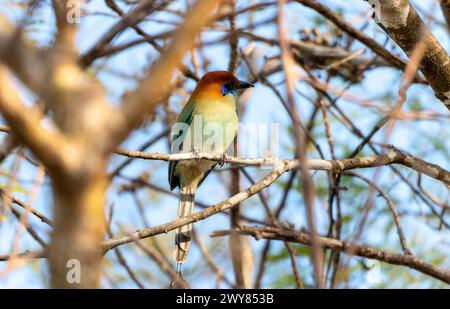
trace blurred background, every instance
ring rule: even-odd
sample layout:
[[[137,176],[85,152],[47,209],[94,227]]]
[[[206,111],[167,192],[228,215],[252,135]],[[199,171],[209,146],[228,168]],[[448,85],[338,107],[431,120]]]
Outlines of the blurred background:
[[[293,54],[299,66],[293,69],[298,75],[294,95],[300,118],[309,131],[308,158],[347,158],[362,141],[355,129],[367,135],[389,114],[399,96],[403,72],[390,66],[359,42],[338,29],[318,13],[294,1],[288,1],[284,18],[290,42],[299,46]],[[177,74],[175,91],[157,108],[155,116],[133,132],[121,147],[125,149],[169,153],[170,129],[195,86],[196,78],[211,70],[228,70],[233,56],[230,32],[237,39],[236,76],[254,82],[256,86],[239,98],[239,113],[243,124],[279,123],[279,156],[287,159],[295,156],[291,121],[280,99],[285,97],[285,75],[280,66],[276,1],[240,0],[236,2],[235,17],[220,19],[205,29],[196,40],[196,48],[186,55],[184,63],[192,74]],[[449,216],[445,211],[449,206],[449,189],[441,183],[402,166],[386,167],[352,171],[380,187],[396,206],[407,242],[414,254],[429,263],[441,267],[450,267]],[[115,176],[108,192],[106,216],[111,218],[111,235],[117,237],[131,231],[164,223],[176,219],[178,194],[169,190],[166,162],[132,159],[113,154],[109,169]],[[443,104],[438,103],[430,87],[415,82],[410,88],[400,117],[390,129],[386,126],[380,129],[358,155],[374,155],[373,148],[383,152],[380,144],[388,143],[425,160],[450,170],[448,113]],[[339,239],[375,247],[385,251],[401,253],[396,227],[386,200],[365,181],[358,177],[342,176],[333,205],[332,217],[340,222]],[[109,251],[102,261],[102,285],[106,288],[167,288],[176,270],[172,256],[174,232],[169,232]],[[134,88],[160,54],[136,29],[128,28],[115,38],[107,52],[90,63],[86,70],[103,83],[111,102],[118,103],[126,92]],[[229,229],[232,219],[228,213],[221,213],[194,224],[195,236],[188,262],[183,265],[183,277],[192,288],[233,288],[236,283],[228,237],[209,237],[213,231]],[[334,267],[331,252],[327,251],[324,262],[328,285],[338,288],[429,288],[448,287],[445,283],[408,268],[342,254],[338,269]],[[295,288],[297,284],[294,278],[290,250],[283,242],[245,237],[245,272],[251,279],[248,286],[266,288]],[[0,168],[0,186],[9,188],[15,197],[29,203],[42,214],[52,217],[52,201],[50,181],[46,175],[37,186],[40,173],[28,150],[19,148],[3,162]],[[137,1],[127,0],[106,1],[92,0],[82,5],[77,42],[81,54],[89,50],[119,19],[117,10],[112,9],[111,1],[123,12],[130,10]],[[298,229],[307,226],[299,175],[291,172],[285,174],[262,193],[271,211],[279,214],[279,221],[291,223]],[[404,59],[404,54],[367,15],[371,7],[363,0],[321,1],[356,28]],[[155,39],[156,45],[165,46],[172,30],[179,25],[192,1],[161,1],[161,6],[139,23],[139,29]],[[49,273],[44,259],[35,259],[9,269],[6,262],[0,262],[0,288],[44,288],[48,285]],[[50,1],[39,1],[25,21],[26,38],[40,47],[50,46],[55,34],[55,23]],[[213,172],[199,189],[196,209],[217,203],[231,196],[237,178],[228,164]],[[36,251],[42,247],[21,226],[10,210],[0,222],[0,255],[9,253],[15,245],[19,252]],[[337,237],[335,224],[330,230],[330,179],[326,172],[311,171],[314,184],[316,223],[319,234]],[[410,1],[444,47],[449,50],[449,36],[438,1]],[[310,257],[311,247],[290,243],[303,287],[314,286],[314,271]],[[268,220],[261,198],[255,195],[240,205],[240,223],[258,225]],[[0,13],[16,24],[27,15],[29,1],[0,0]],[[239,175],[241,189],[262,178],[269,170],[246,166]],[[49,241],[51,228],[32,215],[27,222],[45,242]],[[336,58],[317,56],[322,47],[345,53],[351,58],[336,65]],[[325,85],[328,96],[320,103],[308,73]],[[257,145],[265,141],[256,139],[249,152],[241,153],[244,157],[264,157]],[[21,95],[31,104],[36,99],[24,90]]]

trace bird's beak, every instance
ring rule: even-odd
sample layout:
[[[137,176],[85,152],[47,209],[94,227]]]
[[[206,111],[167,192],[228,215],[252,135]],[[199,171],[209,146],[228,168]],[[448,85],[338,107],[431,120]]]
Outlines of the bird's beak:
[[[254,87],[254,85],[244,81],[239,81],[238,85],[238,89],[244,89],[252,87]]]

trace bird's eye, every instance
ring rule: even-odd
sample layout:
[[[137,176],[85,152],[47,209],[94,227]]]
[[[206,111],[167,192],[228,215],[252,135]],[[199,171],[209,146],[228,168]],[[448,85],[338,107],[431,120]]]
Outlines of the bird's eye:
[[[224,83],[221,89],[222,95],[224,96],[230,93],[234,95],[237,93],[235,88],[232,82],[230,81],[225,83]]]

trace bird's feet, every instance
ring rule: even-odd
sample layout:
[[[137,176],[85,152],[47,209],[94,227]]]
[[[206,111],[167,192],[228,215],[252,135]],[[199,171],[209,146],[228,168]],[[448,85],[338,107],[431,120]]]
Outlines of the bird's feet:
[[[196,160],[200,160],[200,150],[196,147],[194,147],[192,152],[193,152],[194,159]]]
[[[226,152],[223,152],[222,155],[221,161],[219,161],[219,166],[220,168],[223,167],[223,166],[227,161],[228,156],[227,156]]]

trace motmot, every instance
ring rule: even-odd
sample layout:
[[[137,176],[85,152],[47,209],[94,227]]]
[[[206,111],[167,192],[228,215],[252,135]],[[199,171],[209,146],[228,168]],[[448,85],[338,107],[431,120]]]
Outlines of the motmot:
[[[195,153],[204,152],[225,155],[226,150],[233,142],[237,134],[239,122],[236,105],[238,91],[254,86],[250,83],[238,80],[232,73],[225,71],[213,71],[205,74],[199,81],[186,104],[179,115],[176,126],[172,128],[172,143],[171,152],[191,152]],[[218,163],[214,161],[199,159],[175,161],[169,162],[168,178],[171,191],[179,186],[180,194],[178,208],[178,219],[191,215],[194,209],[195,195],[199,186]],[[192,223],[181,227],[176,230],[174,257],[179,268],[185,262],[187,257],[192,235]]]

